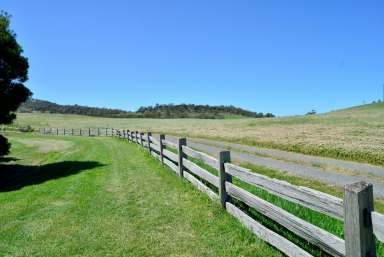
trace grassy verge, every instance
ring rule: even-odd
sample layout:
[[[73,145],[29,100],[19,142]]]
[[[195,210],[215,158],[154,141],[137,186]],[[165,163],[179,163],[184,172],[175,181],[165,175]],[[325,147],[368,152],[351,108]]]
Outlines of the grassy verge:
[[[0,218],[0,256],[281,256],[280,253],[257,238],[221,209],[218,204],[214,203],[190,185],[179,179],[166,168],[135,145],[111,138],[63,137],[45,137],[18,135],[10,135],[13,145],[11,157],[1,163]]]
[[[293,214],[298,217],[327,231],[341,238],[344,238],[343,226],[343,222],[323,214],[302,206],[283,199],[267,192],[263,189],[257,188],[235,178],[233,178],[233,183],[240,187],[269,202]],[[248,168],[260,174],[266,175],[266,176],[286,181],[296,185],[305,186],[314,189],[342,198],[343,196],[343,192],[341,188],[305,178],[289,175],[286,173],[250,164],[243,164],[242,162],[241,166]],[[267,217],[248,207],[238,201],[234,201],[236,205],[251,216],[256,220],[265,226],[281,235],[303,248],[314,256],[328,256],[328,255],[315,246],[309,244],[304,240]],[[191,161],[202,167],[214,175],[218,175],[218,171],[199,160],[188,157]],[[375,209],[380,212],[384,212],[384,205],[382,199],[375,199]],[[384,256],[384,245],[377,240],[376,246],[377,250],[377,256]],[[208,186],[214,191],[217,192],[217,188],[208,183],[203,181]]]
[[[260,197],[303,219],[315,225],[324,229],[329,232],[342,238],[344,237],[343,230],[343,223],[338,220],[317,212],[285,200],[270,194],[263,190],[251,186],[243,182],[236,180],[235,183]],[[241,164],[241,166],[248,168],[255,172],[265,175],[269,177],[284,180],[295,185],[304,186],[342,198],[343,196],[343,192],[342,188],[330,185],[313,180],[296,176],[293,176],[286,173],[250,164]],[[272,223],[267,219],[261,215],[254,212],[255,217],[261,221],[261,223],[273,229],[276,225]],[[375,210],[382,212],[384,211],[384,203],[382,199],[375,199]],[[296,237],[291,235],[286,231],[284,230],[278,233],[286,234],[286,237],[305,248],[306,246],[301,243]],[[377,251],[377,256],[384,256],[384,244],[377,241],[376,245]]]
[[[343,188],[337,186],[331,185],[324,183],[311,179],[304,177],[294,176],[285,172],[278,171],[255,165],[247,163],[241,163],[241,166],[250,169],[255,172],[265,175],[269,177],[278,179],[283,180],[295,185],[308,187],[319,191],[333,195],[340,198],[343,198]],[[375,201],[375,210],[379,212],[384,213],[384,199],[376,198]]]
[[[384,166],[384,158],[383,154],[366,151],[357,149],[351,150],[336,147],[332,148],[328,146],[326,147],[319,145],[297,144],[281,144],[274,142],[264,142],[256,141],[248,139],[243,139],[239,141],[234,139],[233,143],[237,143],[261,147],[270,148],[293,152],[302,153],[302,154],[340,159],[350,161],[362,162]]]

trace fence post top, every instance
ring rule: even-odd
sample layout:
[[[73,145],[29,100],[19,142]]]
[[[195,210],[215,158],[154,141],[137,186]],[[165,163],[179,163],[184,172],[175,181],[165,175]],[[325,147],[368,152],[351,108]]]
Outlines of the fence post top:
[[[230,151],[220,151],[219,154],[219,161],[222,162],[230,162],[231,158],[230,155]]]
[[[345,191],[353,193],[358,193],[366,190],[370,188],[372,188],[372,184],[364,181],[360,181],[352,184],[345,185],[344,190],[345,188]]]
[[[160,134],[160,138],[165,139],[165,135],[164,134]]]
[[[187,139],[185,138],[178,138],[178,142],[181,144],[184,144],[182,143],[186,144]]]

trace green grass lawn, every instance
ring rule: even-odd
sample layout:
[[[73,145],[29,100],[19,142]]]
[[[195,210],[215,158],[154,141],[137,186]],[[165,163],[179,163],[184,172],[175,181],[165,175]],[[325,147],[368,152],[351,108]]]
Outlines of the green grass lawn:
[[[64,137],[46,137],[16,134],[9,134],[13,146],[11,155],[0,163],[0,256],[200,256],[282,256],[279,252],[257,238],[207,197],[179,178],[137,146],[112,138]]]

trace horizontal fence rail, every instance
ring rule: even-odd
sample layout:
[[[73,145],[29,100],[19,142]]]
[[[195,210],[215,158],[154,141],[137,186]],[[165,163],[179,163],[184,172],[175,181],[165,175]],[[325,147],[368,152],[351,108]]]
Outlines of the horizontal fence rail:
[[[260,188],[264,189],[270,193],[295,203],[341,220],[343,220],[343,200],[334,196],[304,187],[293,185],[285,181],[270,178],[253,172],[248,169],[244,168],[229,163],[225,164],[226,172],[235,177],[236,177],[245,182]]]
[[[114,136],[118,135],[119,131],[112,128],[89,128],[85,129],[69,128],[39,128],[38,131],[40,134],[49,135],[54,135],[75,136]]]
[[[313,256],[294,243],[266,227],[254,219],[243,206],[245,205],[282,227],[331,256],[362,257],[376,257],[375,238],[384,243],[384,215],[374,211],[372,185],[364,182],[360,182],[345,186],[343,199],[315,190],[305,187],[294,185],[284,181],[268,177],[231,163],[230,152],[226,151],[219,152],[218,159],[189,147],[185,138],[180,138],[175,142],[165,137],[165,135],[153,136],[151,132],[143,133],[138,131],[109,128],[83,129],[51,129],[43,128],[39,130],[41,134],[56,135],[107,136],[113,136],[141,146],[151,155],[167,166],[180,177],[188,181],[211,199],[220,202],[223,208],[257,236],[279,250],[287,256],[301,256],[306,257]],[[284,200],[338,220],[344,223],[344,239],[308,222],[281,208],[259,197],[241,186],[240,182],[254,188],[260,189]]]

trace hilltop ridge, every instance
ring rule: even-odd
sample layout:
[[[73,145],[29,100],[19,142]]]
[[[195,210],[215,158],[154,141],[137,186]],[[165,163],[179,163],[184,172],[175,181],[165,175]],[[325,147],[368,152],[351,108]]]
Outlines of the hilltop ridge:
[[[267,113],[255,112],[232,106],[214,106],[206,105],[184,104],[157,104],[153,106],[141,107],[136,111],[129,111],[118,109],[103,108],[78,105],[62,105],[45,100],[35,99],[29,99],[26,103],[22,104],[18,111],[22,113],[38,112],[47,113],[70,114],[75,114],[99,117],[118,118],[189,118],[212,119],[217,119],[249,117],[257,118],[274,117],[273,113]]]

